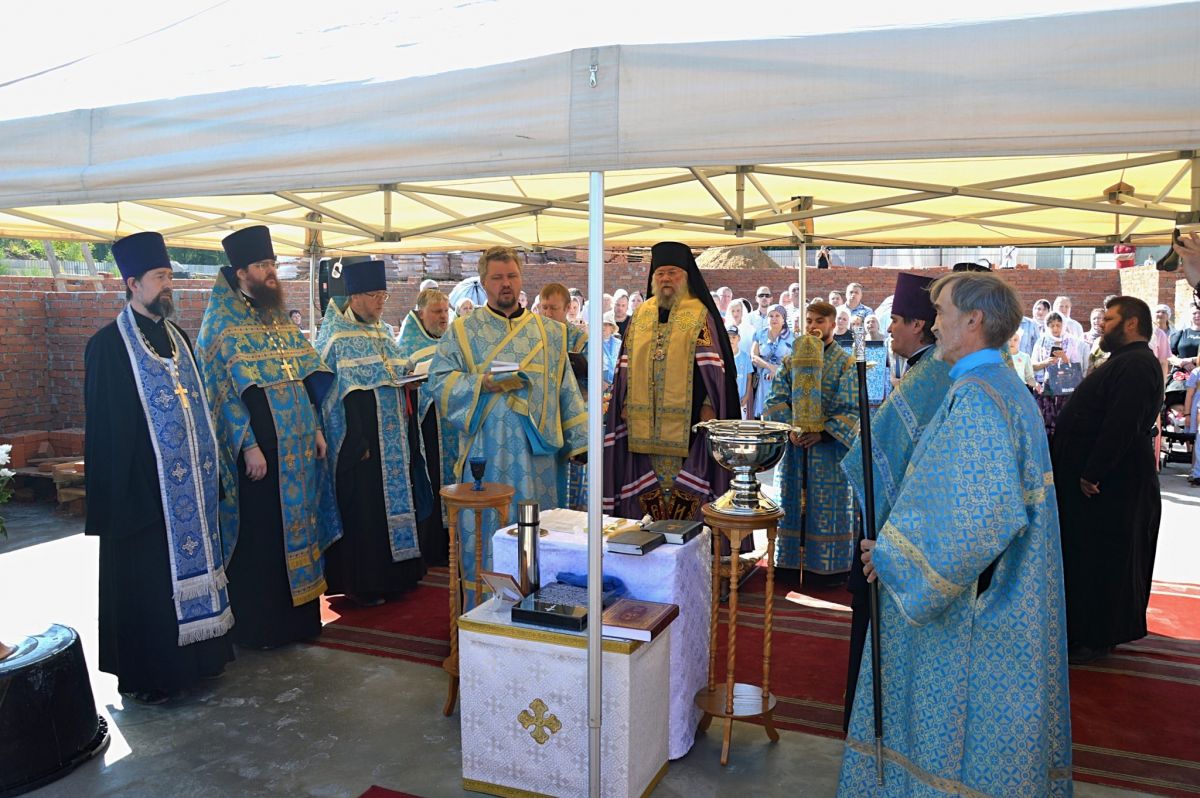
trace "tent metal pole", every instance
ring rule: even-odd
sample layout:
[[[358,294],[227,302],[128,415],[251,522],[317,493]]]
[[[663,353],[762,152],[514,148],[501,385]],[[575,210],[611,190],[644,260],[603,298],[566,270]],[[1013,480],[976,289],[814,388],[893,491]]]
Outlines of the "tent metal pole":
[[[602,649],[602,532],[603,442],[602,392],[603,339],[602,330],[604,279],[604,172],[592,171],[590,175],[588,261],[588,397],[588,492],[587,496],[588,562],[587,688],[588,702],[588,795],[592,798],[601,796]]]
[[[800,239],[798,254],[798,272],[797,281],[799,285],[799,301],[802,305],[798,310],[796,323],[798,327],[793,333],[799,333],[803,331],[806,324],[804,310],[807,306],[808,298],[806,280],[807,234]]]

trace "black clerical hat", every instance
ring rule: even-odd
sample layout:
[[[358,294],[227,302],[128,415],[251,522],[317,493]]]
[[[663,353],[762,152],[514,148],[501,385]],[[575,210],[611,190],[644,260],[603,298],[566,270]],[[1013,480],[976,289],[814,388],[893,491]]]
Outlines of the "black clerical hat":
[[[156,232],[140,232],[118,240],[112,245],[112,253],[123,278],[139,278],[148,271],[159,268],[172,268],[163,236]]]
[[[346,294],[351,295],[379,291],[386,291],[387,287],[385,263],[381,260],[368,260],[363,262],[354,263],[343,267],[343,275]]]
[[[258,225],[241,229],[225,237],[222,241],[222,245],[234,270],[246,267],[253,263],[264,260],[274,260],[275,256],[268,226]]]
[[[926,321],[926,328],[932,327],[936,316],[930,297],[929,288],[936,278],[901,272],[897,278],[891,312],[908,320],[920,319]]]
[[[670,265],[689,271],[697,265],[690,247],[678,242],[661,242],[653,245],[651,252],[652,257],[650,270],[651,274],[658,266]]]

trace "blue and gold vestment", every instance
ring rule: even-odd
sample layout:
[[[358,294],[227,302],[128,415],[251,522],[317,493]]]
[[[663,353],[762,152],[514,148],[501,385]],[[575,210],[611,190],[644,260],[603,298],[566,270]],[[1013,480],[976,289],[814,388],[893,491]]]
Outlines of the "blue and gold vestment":
[[[864,653],[841,773],[839,796],[1068,796],[1072,794],[1069,708],[1062,567],[1052,470],[1040,415],[1027,389],[995,350],[981,350],[956,364],[950,391],[920,437],[878,539],[873,558],[880,580],[880,621],[884,726],[885,788],[875,786],[870,640]]]

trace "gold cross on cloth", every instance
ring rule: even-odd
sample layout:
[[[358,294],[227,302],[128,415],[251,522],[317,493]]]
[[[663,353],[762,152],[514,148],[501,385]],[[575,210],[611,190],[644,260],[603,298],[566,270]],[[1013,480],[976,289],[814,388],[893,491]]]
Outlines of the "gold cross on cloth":
[[[174,392],[179,398],[182,408],[186,410],[191,408],[187,397],[189,393],[188,389],[184,387],[181,383],[177,382]]]
[[[286,374],[289,381],[293,381],[296,379],[291,362],[286,359],[282,361],[281,368]]]

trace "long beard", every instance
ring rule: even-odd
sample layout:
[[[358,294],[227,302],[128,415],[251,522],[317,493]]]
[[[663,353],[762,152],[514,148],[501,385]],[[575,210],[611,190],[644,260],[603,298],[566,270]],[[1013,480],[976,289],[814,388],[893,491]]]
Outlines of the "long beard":
[[[250,286],[248,292],[260,310],[277,311],[282,310],[284,303],[282,286],[278,285],[273,288],[264,282]]]
[[[1123,346],[1126,342],[1123,328],[1117,328],[1112,332],[1101,336],[1099,344],[1101,350],[1110,353]]]
[[[174,314],[173,297],[168,293],[162,293],[151,302],[145,305],[146,310],[153,315],[163,318],[171,318]]]

